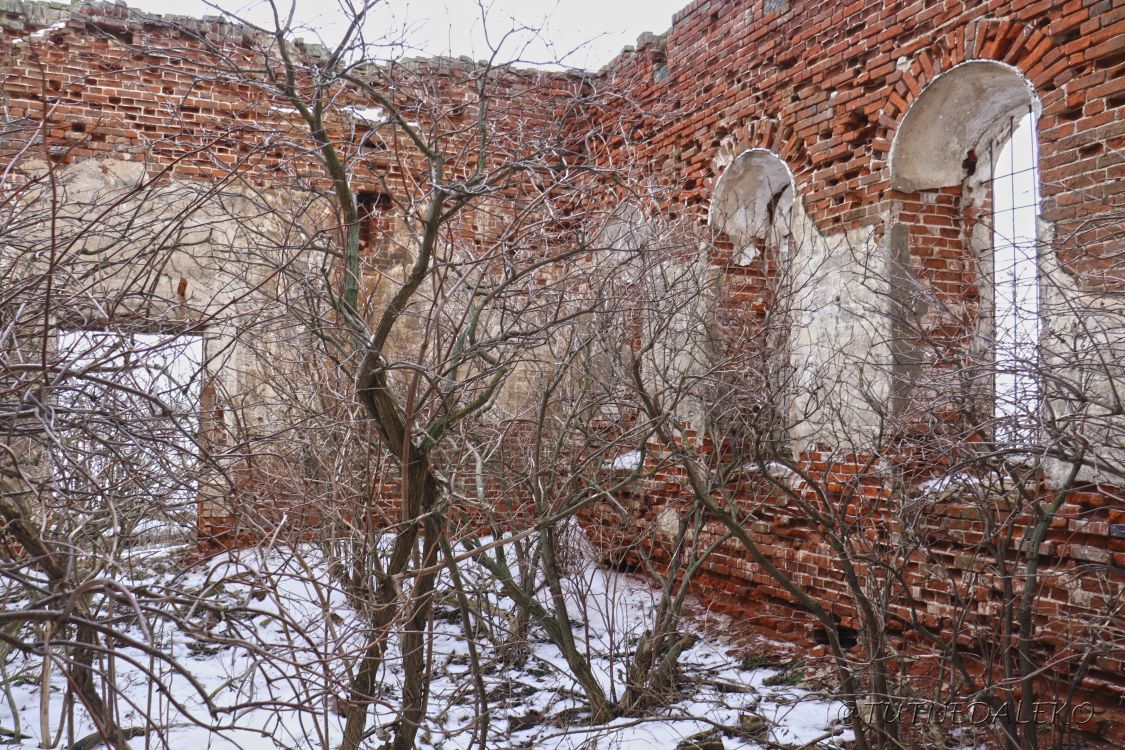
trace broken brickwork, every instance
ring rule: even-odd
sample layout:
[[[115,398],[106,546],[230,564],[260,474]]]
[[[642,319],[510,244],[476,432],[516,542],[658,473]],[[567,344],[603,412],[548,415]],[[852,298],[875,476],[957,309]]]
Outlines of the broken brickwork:
[[[166,302],[141,310],[130,309],[115,278],[98,279],[110,304],[94,305],[76,326],[158,328],[174,315],[182,325],[198,327],[206,339],[208,380],[203,389],[201,438],[212,454],[235,453],[285,422],[270,406],[269,374],[304,357],[311,342],[279,329],[241,337],[239,327],[274,314],[250,298],[273,262],[255,252],[256,232],[281,229],[269,217],[284,209],[305,225],[288,227],[291,259],[320,232],[338,232],[341,225],[324,193],[329,188],[300,113],[273,89],[246,75],[270,49],[271,38],[219,19],[150,16],[117,4],[63,4],[7,2],[0,5],[0,66],[6,130],[0,136],[0,153],[18,177],[45,185],[44,165],[50,164],[69,217],[65,228],[77,235],[82,217],[123,216],[106,222],[128,227],[128,212],[113,209],[114,202],[163,204],[169,225],[200,214],[188,236],[158,244],[167,259],[150,280],[152,297]],[[361,280],[368,288],[366,313],[386,301],[387,290],[410,269],[412,247],[399,231],[391,196],[429,177],[407,138],[387,125],[384,109],[352,89],[336,91],[325,125],[356,172],[350,176],[360,216]],[[222,487],[204,487],[199,523],[201,540],[230,539],[257,533],[284,518],[298,525],[316,525],[323,509],[311,507],[299,473],[290,472],[282,444],[276,462],[266,456],[225,466]],[[383,89],[396,91],[402,117],[425,123],[439,111],[472,139],[473,99],[462,94],[477,87],[473,64],[463,60],[406,61],[371,73]],[[492,74],[488,87],[491,116],[514,134],[560,132],[571,122],[565,114],[587,82],[584,74],[514,71]],[[466,244],[493,231],[496,207],[465,212],[457,230]],[[492,136],[508,154],[524,146],[503,131]],[[294,53],[315,58],[323,51],[296,43]],[[446,178],[455,181],[467,167],[450,163]],[[153,234],[145,231],[137,242],[151,241]],[[369,491],[379,496],[379,481]]]
[[[1120,218],[1125,172],[1125,2],[867,2],[837,3],[696,1],[677,14],[666,35],[643,37],[604,73],[658,116],[627,118],[611,148],[615,158],[656,165],[672,193],[667,209],[704,221],[725,174],[755,154],[770,153],[789,169],[795,193],[794,234],[806,238],[791,247],[796,259],[834,241],[872,259],[900,260],[896,274],[909,281],[894,300],[867,295],[861,273],[839,279],[806,277],[818,284],[836,284],[835,316],[878,317],[869,311],[897,304],[910,312],[910,333],[893,332],[889,354],[895,383],[925,381],[931,390],[949,386],[953,365],[974,346],[987,303],[979,225],[988,217],[989,197],[982,188],[985,159],[966,142],[935,159],[942,137],[990,108],[1038,107],[1038,143],[1042,198],[1040,234],[1052,237],[1052,283],[1113,299],[1122,279]],[[1043,545],[1044,569],[1050,571],[1039,618],[1063,663],[1067,646],[1061,622],[1120,621],[1125,562],[1123,495],[1111,476],[1091,476],[1063,501]],[[911,623],[962,639],[991,620],[996,592],[986,583],[968,609],[978,625],[953,624],[954,613],[966,611],[958,587],[978,577],[980,546],[989,536],[978,508],[954,495],[935,507],[926,524],[927,552],[905,568],[902,602],[887,631],[917,633]],[[826,535],[769,483],[752,479],[737,489],[752,520],[750,533],[776,564],[830,607],[844,629],[858,628],[855,606]],[[697,585],[713,605],[749,620],[816,639],[815,626],[798,615],[790,595],[732,540],[722,544]],[[794,458],[838,505],[884,512],[888,476],[861,457],[820,449],[815,428],[796,440]],[[683,472],[668,467],[637,487],[629,499],[639,524],[624,530],[611,514],[591,513],[587,521],[607,546],[651,533],[655,557],[666,555],[660,530],[686,506]],[[1099,656],[1080,682],[1107,712],[1117,708],[1125,685],[1120,650]],[[974,85],[934,106],[942,74],[947,82],[974,77]],[[737,248],[726,261],[729,280],[763,279],[739,259]],[[840,332],[819,316],[806,318],[826,341]],[[908,494],[924,497],[925,468],[913,475]],[[883,340],[852,328],[845,332],[875,350]],[[935,140],[911,152],[910,133],[922,130]],[[1100,725],[1105,736],[1124,737],[1118,718]],[[944,371],[923,356],[941,348],[947,361]],[[919,102],[930,108],[904,129],[908,112]],[[805,332],[806,355],[815,357],[818,334]],[[715,523],[702,541],[717,540],[724,530]],[[1012,76],[1003,94],[990,77]],[[631,550],[619,562],[637,566],[640,558]],[[1117,215],[1117,226],[1094,216]],[[931,455],[935,467],[950,458]]]

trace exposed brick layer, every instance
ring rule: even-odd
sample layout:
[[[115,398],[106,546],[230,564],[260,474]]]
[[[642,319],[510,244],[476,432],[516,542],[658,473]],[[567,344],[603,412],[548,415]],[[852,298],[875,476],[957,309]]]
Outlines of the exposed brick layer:
[[[752,148],[766,148],[783,159],[795,177],[798,198],[823,235],[869,225],[879,238],[896,221],[908,226],[912,274],[937,302],[920,322],[929,346],[951,367],[969,347],[980,316],[980,271],[970,242],[975,224],[987,217],[987,205],[972,204],[958,186],[916,194],[892,190],[889,159],[892,140],[911,105],[935,77],[968,60],[996,60],[1015,67],[1029,80],[1042,107],[1038,130],[1044,220],[1053,223],[1060,261],[1088,285],[1115,288],[1121,283],[1122,228],[1084,219],[1122,213],[1125,164],[1125,1],[863,1],[849,3],[696,1],[679,13],[665,37],[647,37],[607,68],[606,75],[653,114],[642,116],[629,108],[608,146],[606,160],[655,165],[672,189],[669,211],[687,210],[702,222],[721,172],[732,156]],[[1120,603],[1125,582],[1125,540],[1110,536],[1110,525],[1125,519],[1120,491],[1091,487],[1069,496],[1044,544],[1044,597],[1037,611],[1045,660],[1053,648],[1066,673],[1067,637],[1108,615],[1120,625]],[[896,629],[907,630],[911,618],[976,648],[1001,636],[992,630],[999,583],[981,572],[985,525],[973,503],[949,501],[928,511],[925,523],[926,554],[905,567]],[[775,494],[750,484],[736,491],[740,504],[753,513],[753,537],[794,580],[828,604],[845,627],[856,627],[855,611],[834,555],[817,529]],[[791,597],[730,540],[719,549],[696,585],[715,607],[789,631],[813,626],[791,607]],[[649,538],[656,560],[663,555],[660,514],[685,502],[681,476],[670,470],[658,474],[630,499],[638,523],[629,529],[604,509],[591,511],[585,520],[610,551],[615,543]],[[1125,738],[1119,707],[1125,687],[1120,650],[1093,663],[1083,685],[1107,712],[1099,729],[1106,737]],[[878,478],[854,476],[856,466],[836,465],[842,480],[829,484],[853,501],[881,493]],[[868,521],[873,540],[893,530],[877,512]],[[815,474],[826,458],[811,452],[800,459]],[[971,616],[958,627],[951,618],[967,608]],[[723,532],[716,522],[703,533],[710,540]],[[638,564],[634,549],[622,561]],[[743,296],[754,299],[753,280]]]
[[[905,544],[901,557],[882,544],[902,532],[901,515],[889,509],[885,474],[856,456],[850,461],[810,452],[799,459],[816,486],[827,491],[832,505],[844,512],[833,519],[867,583],[877,588],[887,575],[873,565],[879,559],[897,571],[885,630],[903,654],[932,652],[933,644],[918,635],[922,627],[959,644],[967,654],[987,654],[1000,640],[1001,577],[997,576],[993,555],[1005,546],[986,536],[986,504],[951,492],[937,498],[915,494],[918,545]],[[1051,666],[1040,689],[1052,699],[1059,687],[1050,680],[1070,677],[1080,656],[1072,648],[1098,633],[1115,632],[1125,574],[1125,542],[1109,538],[1109,525],[1124,518],[1121,494],[1091,487],[1070,494],[1052,523],[1041,549],[1041,594],[1034,611],[1039,632],[1034,649],[1038,659]],[[861,623],[838,556],[825,539],[825,529],[814,524],[785,495],[752,474],[729,489],[729,497],[747,516],[745,527],[761,550],[800,587],[809,592],[847,629],[860,630]],[[756,627],[772,630],[809,645],[824,643],[823,629],[766,570],[749,558],[739,541],[728,539],[710,557],[692,585],[709,607]],[[584,510],[581,520],[610,563],[640,570],[646,558],[660,566],[671,555],[665,512],[685,513],[689,507],[682,471],[650,459],[654,472],[621,501],[634,515],[631,523],[623,523],[619,513],[604,506]],[[1122,734],[1123,654],[1119,647],[1095,659],[1078,692],[1097,706],[1097,722],[1089,728],[1114,741]],[[721,538],[727,531],[721,522],[709,521],[695,541],[705,546]],[[1018,540],[1033,522],[1030,515],[1022,515],[1013,525]],[[801,491],[808,502],[822,508],[811,485]],[[913,671],[929,676],[924,658]]]
[[[723,149],[736,153],[755,147],[770,149],[784,160],[795,175],[799,195],[823,232],[832,233],[849,226],[881,223],[898,199],[889,189],[888,158],[892,139],[908,107],[930,80],[960,63],[980,59],[1001,61],[1019,69],[1030,81],[1043,106],[1039,132],[1045,219],[1059,223],[1062,231],[1120,194],[1125,168],[1119,152],[1125,147],[1124,8],[1119,0],[979,2],[944,1],[823,3],[811,2],[771,3],[698,0],[679,13],[665,37],[653,37],[612,64],[606,74],[637,99],[663,115],[662,119],[630,119],[611,146],[641,163],[662,165],[684,188],[678,202],[705,210],[717,180],[716,158]],[[653,77],[655,61],[668,65],[670,75]],[[1098,254],[1086,244],[1086,255]]]

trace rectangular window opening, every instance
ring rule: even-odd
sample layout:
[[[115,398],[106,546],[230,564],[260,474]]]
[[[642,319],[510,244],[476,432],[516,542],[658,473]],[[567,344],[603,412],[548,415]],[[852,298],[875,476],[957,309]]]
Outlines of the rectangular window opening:
[[[1035,437],[1041,399],[1038,371],[1039,340],[1041,327],[1039,304],[1039,265],[1037,227],[1039,212],[1038,161],[1035,114],[1029,110],[1026,114],[1011,117],[1004,135],[997,139],[991,152],[993,171],[991,180],[994,348],[993,352],[996,437],[1001,443],[1029,444]]]
[[[128,547],[188,539],[195,530],[200,479],[200,403],[205,376],[205,349],[203,336],[195,334],[76,329],[61,329],[56,336],[59,373],[52,403],[57,437],[51,448],[57,498],[63,507],[99,520],[93,527],[104,528],[104,541],[120,540]]]
[[[359,223],[359,238],[361,251],[372,252],[379,241],[390,229],[389,218],[389,213],[392,203],[390,197],[384,193],[373,191],[361,191],[356,194]]]

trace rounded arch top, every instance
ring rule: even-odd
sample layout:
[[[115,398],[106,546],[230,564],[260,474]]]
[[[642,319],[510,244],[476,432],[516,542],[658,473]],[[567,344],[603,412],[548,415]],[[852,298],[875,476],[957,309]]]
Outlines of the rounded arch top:
[[[795,188],[794,176],[786,164],[776,153],[764,148],[752,148],[742,153],[731,162],[717,182],[708,215],[708,224],[737,242],[746,242],[767,236],[773,227],[778,211],[787,212],[791,209]]]
[[[909,192],[934,189],[961,184],[964,177],[964,163],[969,151],[977,147],[993,126],[1005,116],[1029,107],[1038,107],[1038,101],[1032,84],[1017,68],[1002,62],[991,60],[971,60],[957,65],[936,77],[921,90],[905,114],[892,142],[889,161],[892,187]]]

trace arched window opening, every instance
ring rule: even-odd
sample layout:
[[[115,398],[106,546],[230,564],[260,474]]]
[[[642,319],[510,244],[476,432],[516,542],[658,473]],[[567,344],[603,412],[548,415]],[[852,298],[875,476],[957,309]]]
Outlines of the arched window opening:
[[[752,340],[728,341],[730,367],[715,379],[722,392],[713,400],[717,408],[707,419],[733,442],[752,449],[756,455],[788,454],[791,389],[794,380],[791,348],[792,325],[791,262],[792,219],[795,191],[792,173],[776,154],[761,148],[746,151],[731,163],[717,183],[709,214],[709,224],[733,244],[727,289],[731,307],[724,316],[733,324],[729,328]]]
[[[764,149],[753,149],[743,153],[727,168],[717,184],[711,206],[709,221],[712,227],[726,235],[735,246],[733,260],[738,265],[747,265],[760,257],[781,259],[786,256],[792,231],[791,220],[794,196],[792,175],[783,161],[772,153]]]
[[[998,421],[997,438],[1008,441],[1027,439],[1039,406],[1040,393],[1037,375],[1037,354],[1040,329],[1037,227],[1039,212],[1038,160],[1035,113],[1029,108],[1024,114],[1009,116],[1004,132],[990,145],[990,160],[993,170],[990,182],[992,241],[995,386],[995,416]]]
[[[999,61],[973,60],[956,66],[934,78],[912,102],[896,132],[890,151],[891,185],[897,190],[899,231],[888,233],[896,269],[892,276],[892,298],[907,300],[894,308],[899,318],[891,322],[895,364],[896,412],[923,421],[938,413],[958,413],[993,424],[989,431],[1001,443],[1029,442],[1041,402],[1036,363],[1040,329],[1037,224],[1039,215],[1036,122],[1037,99],[1029,81],[1015,68]],[[991,384],[991,393],[981,392],[980,384]]]

